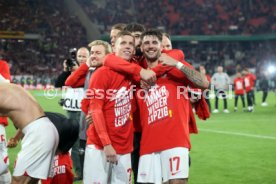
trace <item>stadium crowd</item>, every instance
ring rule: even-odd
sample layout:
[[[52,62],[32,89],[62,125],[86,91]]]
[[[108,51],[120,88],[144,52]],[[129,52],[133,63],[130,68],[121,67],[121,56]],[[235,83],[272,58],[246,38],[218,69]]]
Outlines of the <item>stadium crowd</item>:
[[[45,1],[41,0],[35,1],[10,1],[0,0],[1,18],[0,26],[2,31],[22,31],[27,34],[37,34],[41,37],[39,40],[19,39],[2,39],[0,43],[0,55],[10,63],[13,75],[38,75],[37,77],[44,78],[42,77],[57,76],[56,72],[62,70],[62,66],[60,63],[69,56],[69,49],[75,47],[79,47],[86,44],[86,31],[75,16],[71,16],[66,9],[61,1],[53,2],[55,1]]]
[[[143,22],[146,27],[157,27],[165,29],[168,32],[173,35],[217,35],[234,34],[247,35],[258,34],[275,33],[276,28],[275,17],[276,5],[271,6],[271,1],[267,0],[241,1],[237,0],[231,1],[214,1],[192,0],[183,1],[179,0],[150,1],[144,0],[137,1],[129,0],[121,0],[117,1],[107,0],[100,3],[98,1],[78,0],[78,1],[91,19],[91,21],[99,25],[102,34],[108,34],[111,25],[115,22]]]

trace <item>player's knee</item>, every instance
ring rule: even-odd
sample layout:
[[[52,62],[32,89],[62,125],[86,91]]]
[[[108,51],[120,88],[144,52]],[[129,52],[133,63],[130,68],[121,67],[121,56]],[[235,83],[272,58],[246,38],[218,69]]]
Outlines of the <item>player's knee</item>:
[[[24,183],[33,184],[37,184],[39,180],[39,179],[28,177],[30,176],[14,176],[13,175],[11,184],[20,184]]]
[[[188,179],[186,178],[184,179],[175,179],[169,180],[169,184],[188,184]]]

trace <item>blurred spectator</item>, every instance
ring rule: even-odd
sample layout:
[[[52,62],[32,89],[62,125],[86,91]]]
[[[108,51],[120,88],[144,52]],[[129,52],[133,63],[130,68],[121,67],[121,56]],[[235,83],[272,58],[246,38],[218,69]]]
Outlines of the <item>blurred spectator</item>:
[[[230,82],[230,78],[229,78],[228,74],[223,72],[223,68],[222,66],[218,66],[217,69],[217,73],[213,74],[212,78],[211,79],[211,85],[214,86],[215,96],[215,108],[213,111],[213,113],[217,113],[219,112],[218,107],[218,102],[219,98],[223,99],[224,105],[224,113],[229,113],[229,111],[227,108],[227,92],[229,89]]]
[[[234,107],[234,111],[235,113],[238,109],[237,106],[238,102],[238,98],[240,97],[242,102],[243,110],[244,112],[245,110],[245,102],[244,95],[245,91],[244,80],[240,72],[238,71],[236,75],[236,78],[234,80],[234,88],[235,98]]]
[[[262,102],[261,106],[266,106],[268,105],[266,101],[268,95],[269,85],[268,74],[264,72],[262,76],[261,75],[260,84],[260,89],[261,89],[263,93],[262,98]]]
[[[256,78],[251,72],[249,72],[248,68],[245,68],[242,72],[243,78],[244,76],[244,81],[246,93],[248,109],[249,112],[253,112],[254,108],[253,103],[253,96],[254,86]]]

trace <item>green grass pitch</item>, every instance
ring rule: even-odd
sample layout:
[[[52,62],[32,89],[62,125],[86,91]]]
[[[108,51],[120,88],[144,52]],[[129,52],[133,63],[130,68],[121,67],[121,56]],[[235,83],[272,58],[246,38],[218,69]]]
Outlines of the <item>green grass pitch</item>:
[[[230,113],[225,115],[222,111],[222,101],[220,101],[220,113],[216,114],[211,114],[211,118],[206,121],[197,120],[199,130],[199,134],[195,134],[191,135],[192,148],[190,154],[192,161],[190,169],[190,176],[189,183],[194,184],[276,184],[276,95],[272,92],[269,93],[267,101],[269,105],[265,107],[260,106],[262,92],[256,93],[256,102],[257,104],[253,113],[241,112],[241,103],[238,112],[233,112],[233,107],[234,99],[228,99]],[[39,102],[45,111],[52,111],[65,113],[58,104],[59,97],[52,99],[45,98],[42,91],[30,91]],[[16,148],[9,149],[10,163],[11,171],[18,151],[21,145]],[[15,130],[11,123],[7,128],[7,138],[14,136]],[[215,104],[212,101],[212,106]],[[75,182],[80,184],[82,182]]]

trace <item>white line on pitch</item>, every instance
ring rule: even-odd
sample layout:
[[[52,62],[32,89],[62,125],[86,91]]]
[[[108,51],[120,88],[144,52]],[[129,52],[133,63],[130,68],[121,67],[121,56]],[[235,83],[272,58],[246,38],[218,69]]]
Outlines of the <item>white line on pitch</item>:
[[[201,131],[216,133],[222,134],[235,135],[249,137],[258,138],[265,139],[269,139],[276,140],[276,137],[271,136],[259,135],[252,134],[242,133],[236,132],[222,131],[218,130],[206,129],[198,129]]]

